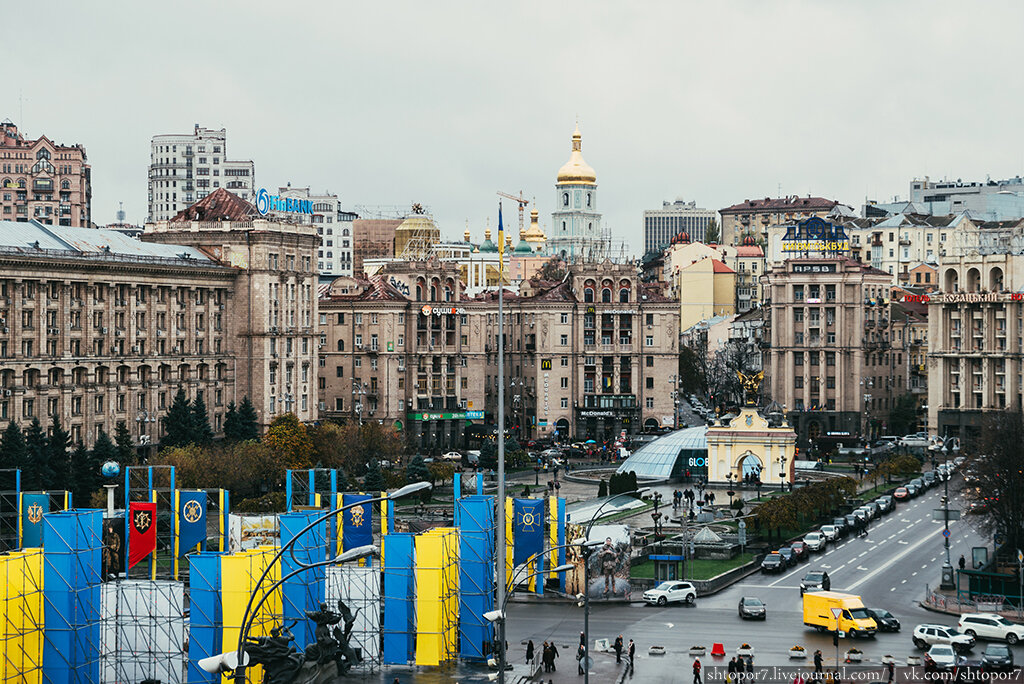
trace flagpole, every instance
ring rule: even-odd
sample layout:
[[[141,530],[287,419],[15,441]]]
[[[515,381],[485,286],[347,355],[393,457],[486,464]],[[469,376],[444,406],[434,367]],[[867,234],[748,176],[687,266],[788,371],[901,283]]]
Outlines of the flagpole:
[[[498,368],[499,372],[498,389],[498,442],[497,455],[498,499],[497,503],[500,514],[496,538],[498,567],[497,578],[497,605],[501,607],[505,606],[505,599],[507,576],[506,561],[506,504],[504,420],[505,416],[504,393],[504,332],[503,293],[503,263],[504,241],[501,205],[499,200],[498,252],[499,258],[499,276]],[[506,619],[502,618],[498,623],[498,683],[505,684],[506,640],[505,627]]]

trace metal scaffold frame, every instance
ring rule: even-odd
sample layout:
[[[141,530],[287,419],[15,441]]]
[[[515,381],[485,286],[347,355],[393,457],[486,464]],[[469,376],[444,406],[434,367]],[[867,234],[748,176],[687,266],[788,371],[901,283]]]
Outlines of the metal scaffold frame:
[[[124,509],[127,516],[130,502],[156,502],[156,550],[150,554],[147,562],[141,562],[125,574],[126,578],[173,579],[175,566],[173,554],[177,522],[175,512],[175,470],[173,466],[130,466],[125,469],[125,502]],[[126,523],[126,540],[129,536],[129,527]]]
[[[361,657],[361,661],[352,671],[367,674],[378,672],[381,668],[381,620],[380,567],[373,565],[362,567],[351,564],[328,567],[326,577],[326,600],[330,610],[338,610],[338,600],[342,600],[348,608],[356,616],[350,638],[350,644]]]
[[[21,488],[21,469],[0,469],[0,552],[19,548],[19,508]]]
[[[450,662],[458,657],[459,585],[459,534],[456,528],[436,528],[416,536],[416,665],[436,666]]]
[[[43,600],[42,585],[43,557],[41,549],[35,548],[0,555],[0,653],[0,683],[20,683],[40,680],[42,667],[43,623]]]
[[[181,582],[158,580],[120,580],[103,584],[101,642],[101,677],[104,682],[135,682],[151,679],[174,684],[183,683],[185,635],[184,604],[184,586]]]
[[[495,580],[495,505],[493,496],[474,495],[460,498],[456,502],[456,513],[460,535],[459,581],[460,645],[461,656],[465,659],[484,660],[494,639],[494,625],[482,616],[494,608]]]

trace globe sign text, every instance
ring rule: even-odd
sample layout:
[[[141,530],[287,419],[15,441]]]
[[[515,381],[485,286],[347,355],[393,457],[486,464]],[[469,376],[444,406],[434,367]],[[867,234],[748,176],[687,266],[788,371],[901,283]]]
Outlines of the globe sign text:
[[[255,203],[258,213],[264,216],[273,211],[304,214],[313,214],[313,205],[312,200],[307,200],[295,198],[283,198],[277,195],[270,195],[265,188],[261,188],[257,193],[255,199]]]

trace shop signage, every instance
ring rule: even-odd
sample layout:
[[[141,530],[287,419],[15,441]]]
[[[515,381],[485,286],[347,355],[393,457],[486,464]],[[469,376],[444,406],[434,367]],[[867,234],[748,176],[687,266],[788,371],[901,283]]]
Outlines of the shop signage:
[[[832,253],[849,251],[850,247],[849,240],[842,226],[828,222],[818,217],[812,217],[788,227],[782,241],[781,252],[828,252]]]
[[[588,410],[584,410],[580,412],[580,416],[584,418],[602,417],[607,418],[611,418],[615,417],[615,413],[612,411],[602,411]]]
[[[475,420],[484,418],[484,411],[480,410],[469,410],[465,412],[465,418],[469,420]]]
[[[408,419],[415,421],[457,420],[467,418],[467,412],[451,412],[449,413],[412,413],[408,414]]]
[[[466,314],[466,310],[461,307],[445,307],[425,305],[421,308],[421,313],[425,316],[429,316],[433,315],[437,316],[446,315],[462,315]]]
[[[552,361],[549,359],[541,359],[541,370],[552,370]]]
[[[265,188],[261,188],[256,194],[255,203],[257,210],[261,215],[265,216],[274,211],[289,213],[309,214],[313,214],[313,205],[312,200],[293,198],[283,198],[277,195],[270,195]]]
[[[690,457],[688,461],[689,467],[707,467],[707,459],[703,457]]]
[[[957,293],[946,294],[942,296],[942,301],[946,303],[985,303],[1011,301],[1018,299],[1018,296],[1010,294],[992,293],[970,293],[963,292]]]
[[[393,275],[389,279],[389,284],[405,296],[409,296],[410,292],[410,288],[407,284],[397,279]]]
[[[793,273],[836,273],[836,264],[792,264]]]
[[[608,310],[601,312],[607,314],[636,314],[638,310],[634,309],[611,309],[613,310]]]

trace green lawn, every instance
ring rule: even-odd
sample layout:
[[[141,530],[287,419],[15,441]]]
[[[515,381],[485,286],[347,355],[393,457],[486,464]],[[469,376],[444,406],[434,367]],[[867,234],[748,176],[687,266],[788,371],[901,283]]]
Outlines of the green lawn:
[[[685,573],[686,579],[699,580],[706,580],[750,562],[753,558],[753,554],[746,553],[729,560],[692,560],[686,562]],[[654,561],[648,561],[639,565],[634,565],[631,569],[631,577],[652,579],[654,575]]]

